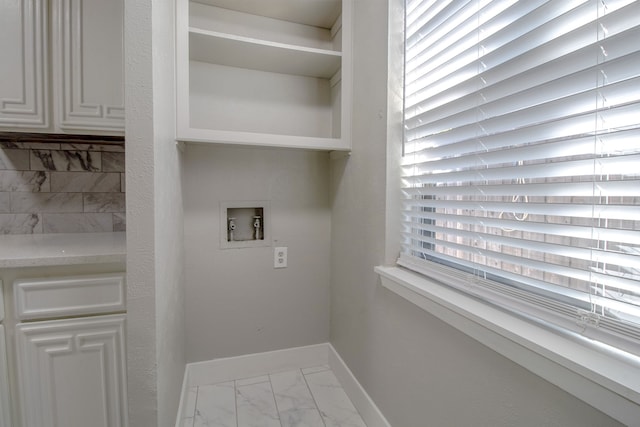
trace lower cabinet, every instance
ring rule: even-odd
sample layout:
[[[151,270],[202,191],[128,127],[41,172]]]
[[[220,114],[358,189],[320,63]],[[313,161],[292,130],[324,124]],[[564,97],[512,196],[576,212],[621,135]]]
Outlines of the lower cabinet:
[[[0,322],[0,427],[12,427],[11,418],[11,409],[9,397],[9,389],[8,385],[9,383],[7,365],[7,357],[4,327]],[[2,298],[0,296],[0,303],[2,302]],[[0,295],[2,290],[0,285]]]
[[[23,427],[116,427],[127,426],[125,347],[125,314],[117,314],[82,318],[20,323],[16,325],[16,344],[18,379]]]
[[[126,294],[125,273],[121,270],[122,264],[109,264],[31,267],[0,270],[0,304],[6,311],[0,310],[0,427],[127,427],[126,360]]]

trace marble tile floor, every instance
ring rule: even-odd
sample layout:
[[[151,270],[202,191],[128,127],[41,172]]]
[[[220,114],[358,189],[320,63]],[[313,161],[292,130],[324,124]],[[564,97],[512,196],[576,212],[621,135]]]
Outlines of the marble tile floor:
[[[216,384],[195,386],[188,391],[184,419],[181,427],[367,427],[328,365],[319,366],[230,381]]]

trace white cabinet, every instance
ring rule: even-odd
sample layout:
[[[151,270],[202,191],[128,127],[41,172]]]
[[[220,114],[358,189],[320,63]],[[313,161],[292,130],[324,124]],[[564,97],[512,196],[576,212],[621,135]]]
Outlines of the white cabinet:
[[[9,382],[7,366],[7,358],[5,336],[4,326],[0,322],[0,427],[12,427],[11,418],[11,409],[9,395]]]
[[[49,78],[47,73],[49,36],[48,23],[48,0],[3,0],[0,5],[0,75],[0,127],[23,128],[42,130],[48,129],[50,124],[48,103],[49,89]]]
[[[328,150],[350,150],[352,82],[351,23],[352,0],[177,0],[177,139],[181,141],[292,147]]]
[[[0,81],[0,128],[4,130],[67,133],[120,134],[124,133],[124,55],[123,51],[124,23],[124,0],[3,0],[0,4],[0,73],[3,77]]]
[[[37,319],[89,315],[93,314],[121,312],[125,311],[125,277],[119,273],[114,274],[84,275],[86,276],[18,280],[14,282],[15,315],[18,320],[32,320]]]
[[[122,427],[127,425],[125,330],[125,279],[123,273],[103,273],[105,274],[33,278],[23,278],[13,281],[13,298],[12,317],[21,323],[14,324],[15,379],[17,386],[14,391],[21,427]]]
[[[125,352],[124,315],[114,315],[75,319],[17,324],[16,339],[19,383],[21,395],[23,426],[28,427],[118,427],[127,425]]]
[[[64,131],[109,130],[124,131],[124,53],[123,49],[124,27],[124,0],[53,0],[53,48],[52,57],[54,68],[54,108],[57,113],[57,126]]]
[[[11,410],[9,394],[9,381],[7,363],[7,357],[5,336],[5,332],[3,323],[4,317],[4,305],[3,298],[2,281],[0,281],[0,427],[12,427],[11,418]]]

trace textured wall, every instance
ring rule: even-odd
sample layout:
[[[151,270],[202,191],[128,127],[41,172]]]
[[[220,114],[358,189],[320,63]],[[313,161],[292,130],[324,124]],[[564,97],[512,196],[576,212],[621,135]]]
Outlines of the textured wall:
[[[127,366],[128,373],[129,426],[153,427],[158,425],[158,403],[157,398],[158,376],[156,352],[155,225],[154,175],[155,171],[154,152],[152,47],[152,0],[125,1],[125,77],[127,184],[127,214],[128,220],[127,243]]]
[[[127,211],[129,226],[127,233],[127,284],[128,324],[127,333],[128,359],[129,425],[169,427],[175,423],[185,365],[184,324],[182,177],[180,152],[175,142],[174,39],[175,8],[173,2],[141,1],[125,2],[125,61],[127,160]]]
[[[39,136],[36,141],[28,142],[28,138],[11,138],[0,132],[0,234],[66,233],[126,231],[125,210],[125,156],[123,143],[78,143],[71,139],[53,138],[48,141],[46,135]]]
[[[387,32],[388,6],[385,0],[355,1],[355,95],[353,151],[349,159],[335,159],[331,165],[332,234],[331,247],[332,278],[331,283],[331,342],[394,427],[439,426],[563,426],[618,426],[615,421],[444,323],[382,287],[373,270],[374,266],[385,263],[385,246],[394,244],[385,240],[385,175],[387,156]]]
[[[186,361],[184,257],[183,228],[182,156],[175,141],[175,89],[174,85],[175,63],[174,53],[175,49],[175,6],[173,1],[154,2],[153,13],[153,54],[154,156],[155,170],[154,185],[155,241],[156,337],[158,384],[158,427],[167,427],[175,425]]]

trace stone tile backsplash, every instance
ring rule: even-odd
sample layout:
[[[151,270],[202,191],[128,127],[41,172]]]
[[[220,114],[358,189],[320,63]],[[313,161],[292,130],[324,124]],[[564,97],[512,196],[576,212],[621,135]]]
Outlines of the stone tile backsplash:
[[[0,234],[65,233],[126,231],[125,205],[125,155],[123,143],[116,142],[105,144],[86,142],[65,141],[58,137],[51,142],[38,142],[12,141],[0,138]]]

